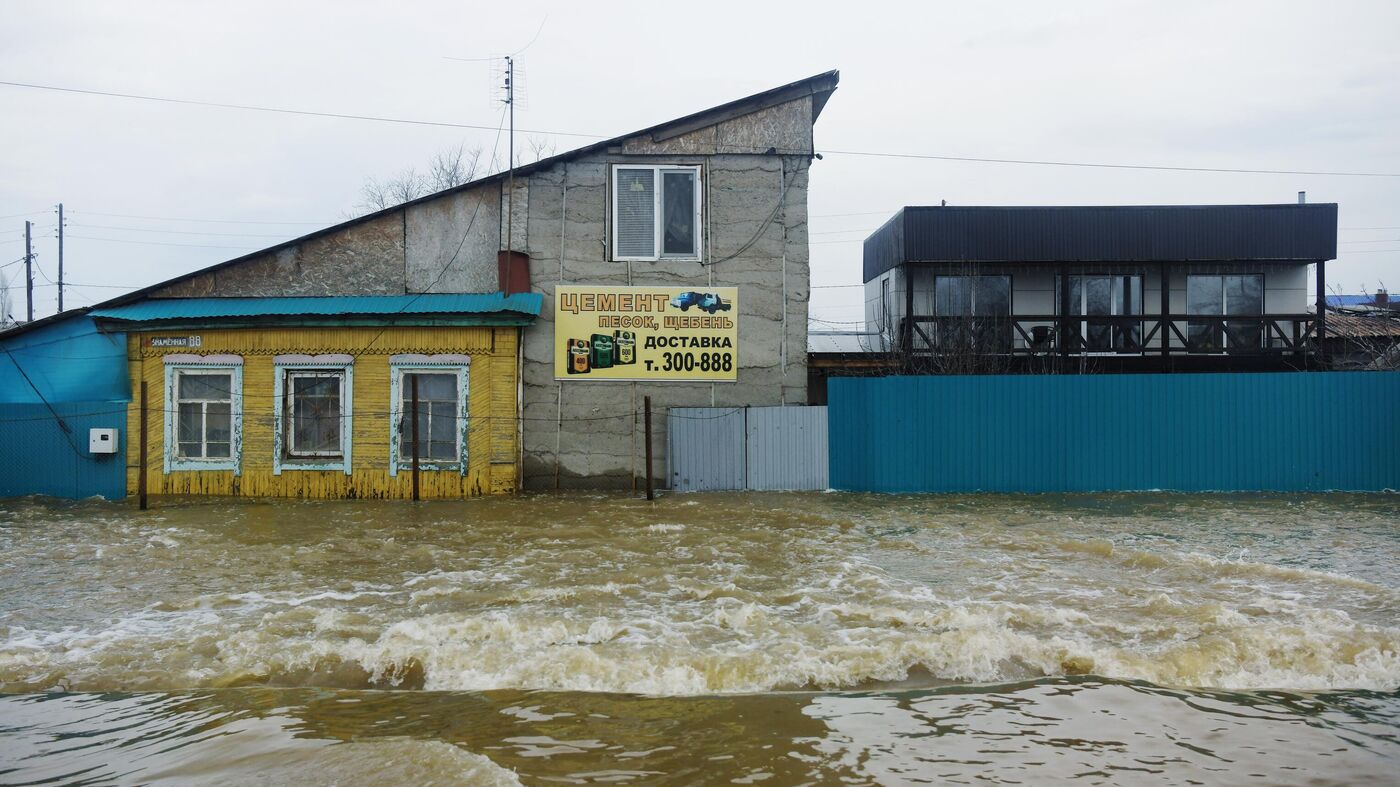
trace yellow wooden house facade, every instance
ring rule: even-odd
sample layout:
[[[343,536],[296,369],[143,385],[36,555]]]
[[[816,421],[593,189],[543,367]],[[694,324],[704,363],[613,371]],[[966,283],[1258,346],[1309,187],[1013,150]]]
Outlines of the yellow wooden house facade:
[[[132,401],[127,414],[127,492],[133,496],[147,495],[407,499],[413,495],[415,448],[421,499],[452,499],[517,492],[520,478],[519,333],[539,309],[538,294],[488,295],[371,296],[327,298],[157,299],[106,309],[94,315],[100,323],[126,331]],[[418,441],[413,440],[414,388],[418,396]]]

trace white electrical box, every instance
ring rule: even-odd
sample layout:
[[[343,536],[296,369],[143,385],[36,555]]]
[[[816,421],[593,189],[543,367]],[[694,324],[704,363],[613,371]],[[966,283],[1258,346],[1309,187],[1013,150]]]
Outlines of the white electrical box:
[[[117,450],[117,428],[91,428],[89,435],[89,449],[91,454],[115,454]]]

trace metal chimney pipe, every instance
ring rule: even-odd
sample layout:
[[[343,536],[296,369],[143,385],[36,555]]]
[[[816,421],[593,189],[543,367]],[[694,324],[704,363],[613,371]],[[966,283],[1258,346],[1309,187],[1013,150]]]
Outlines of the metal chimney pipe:
[[[1298,191],[1298,205],[1306,204],[1306,191]]]

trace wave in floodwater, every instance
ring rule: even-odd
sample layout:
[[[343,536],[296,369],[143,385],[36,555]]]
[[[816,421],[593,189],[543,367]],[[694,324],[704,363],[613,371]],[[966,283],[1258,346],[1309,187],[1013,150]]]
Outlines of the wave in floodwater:
[[[374,503],[198,503],[141,513],[119,505],[19,502],[0,508],[0,684],[4,691],[174,689],[260,685],[448,690],[545,689],[675,695],[1004,682],[1080,673],[1188,687],[1395,690],[1400,687],[1400,506],[1388,496],[1248,497],[1178,496],[907,498],[831,495],[670,496],[657,505],[606,496],[544,497],[415,507]]]

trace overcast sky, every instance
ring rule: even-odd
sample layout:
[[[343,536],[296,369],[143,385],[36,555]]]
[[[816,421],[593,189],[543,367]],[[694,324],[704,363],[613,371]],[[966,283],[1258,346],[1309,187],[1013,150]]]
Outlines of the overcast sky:
[[[523,129],[615,136],[835,67],[843,79],[816,126],[818,149],[1200,167],[1400,173],[1400,2],[1372,2],[982,2],[729,4],[470,2],[79,2],[5,0],[0,28],[0,80],[218,102],[481,125],[494,129],[500,115],[491,90],[491,63],[448,60],[497,56],[534,43],[517,56],[527,94],[516,124]],[[0,265],[23,255],[23,220],[35,220],[38,264],[45,275],[56,276],[53,204],[62,201],[69,213],[65,269],[74,286],[66,305],[85,305],[340,221],[356,204],[366,176],[388,176],[457,144],[490,148],[495,132],[228,110],[0,86]],[[1328,266],[1329,283],[1347,292],[1400,284],[1400,178],[1162,172],[881,158],[832,153],[813,165],[810,198],[814,286],[860,284],[860,240],[901,205],[1147,204],[1292,202],[1305,189],[1310,201],[1340,203],[1340,260]],[[861,318],[859,287],[813,291],[813,327],[844,327]],[[54,312],[54,287],[37,289],[36,316]],[[551,139],[561,152],[591,140],[560,135]],[[11,289],[16,315],[23,311],[23,291]],[[0,269],[15,285],[22,265]]]

